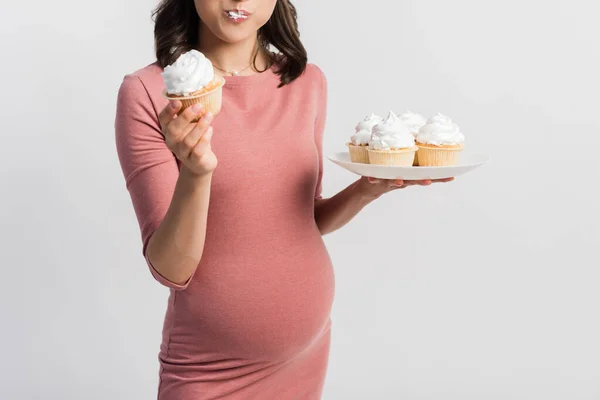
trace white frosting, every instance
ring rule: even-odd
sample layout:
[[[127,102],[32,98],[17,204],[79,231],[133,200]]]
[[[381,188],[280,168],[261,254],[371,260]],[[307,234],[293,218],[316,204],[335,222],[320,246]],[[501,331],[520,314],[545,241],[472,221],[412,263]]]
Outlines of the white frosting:
[[[419,129],[427,123],[427,119],[420,114],[407,111],[397,116],[401,122],[407,125],[412,134],[416,137],[418,133]]]
[[[229,17],[237,21],[239,19],[246,19],[249,17],[242,11],[233,10],[227,12]]]
[[[355,145],[367,145],[371,139],[372,131],[373,127],[383,121],[383,118],[373,113],[369,116],[365,117],[363,121],[359,122],[355,129],[355,134],[351,138],[351,142]]]
[[[170,94],[186,96],[201,89],[209,84],[214,79],[214,70],[211,62],[200,52],[196,50],[192,50],[183,54],[172,64],[165,67],[162,76],[164,80],[167,92]]]
[[[448,117],[438,113],[438,115],[431,117],[423,127],[419,131],[417,137],[417,141],[424,144],[438,145],[456,145],[464,143],[465,137],[460,130],[459,126]]]
[[[406,148],[412,148],[415,144],[414,137],[407,125],[403,124],[397,116],[390,110],[388,117],[381,123],[373,127],[371,140],[369,146],[373,149],[380,150],[384,150]]]

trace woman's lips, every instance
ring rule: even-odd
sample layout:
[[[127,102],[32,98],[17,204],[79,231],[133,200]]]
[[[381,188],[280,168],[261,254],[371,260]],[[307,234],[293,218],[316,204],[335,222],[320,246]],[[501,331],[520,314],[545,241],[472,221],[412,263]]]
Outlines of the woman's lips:
[[[250,15],[249,11],[243,10],[229,10],[225,11],[226,16],[232,21],[235,22],[241,22],[246,20]]]

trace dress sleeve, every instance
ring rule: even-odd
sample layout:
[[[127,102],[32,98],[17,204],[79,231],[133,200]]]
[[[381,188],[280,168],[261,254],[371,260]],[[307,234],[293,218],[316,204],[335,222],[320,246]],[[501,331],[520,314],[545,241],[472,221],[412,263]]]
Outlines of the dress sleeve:
[[[158,116],[148,93],[141,79],[135,75],[127,75],[123,80],[118,93],[115,123],[116,146],[119,159],[141,232],[143,246],[142,252],[154,278],[163,285],[176,290],[182,290],[190,283],[179,285],[167,280],[156,271],[147,258],[147,246],[150,238],[162,221],[169,207],[179,174],[176,158],[167,147],[161,132]]]
[[[315,199],[321,199],[322,197],[323,158],[323,139],[326,122],[327,110],[327,97],[328,93],[327,86],[327,80],[323,72],[317,67],[319,83],[319,94],[317,100],[317,113],[315,123],[315,143],[317,148],[319,159],[319,168],[318,179],[315,194]]]

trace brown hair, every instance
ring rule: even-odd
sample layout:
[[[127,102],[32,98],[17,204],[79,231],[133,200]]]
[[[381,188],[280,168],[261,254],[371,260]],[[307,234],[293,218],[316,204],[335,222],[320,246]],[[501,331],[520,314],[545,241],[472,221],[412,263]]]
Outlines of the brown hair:
[[[254,55],[253,62],[255,70],[258,51],[262,51],[267,55],[268,67],[277,64],[277,73],[280,77],[280,87],[292,82],[304,72],[307,62],[307,53],[299,38],[296,9],[289,0],[277,0],[273,14],[269,20],[258,32],[259,49]],[[162,0],[152,14],[155,25],[154,31],[155,45],[155,52],[159,65],[163,68],[173,63],[182,54],[195,48],[198,44],[198,35],[200,24],[200,19],[195,9],[194,0]],[[274,53],[269,50],[271,46],[275,47],[280,53]]]

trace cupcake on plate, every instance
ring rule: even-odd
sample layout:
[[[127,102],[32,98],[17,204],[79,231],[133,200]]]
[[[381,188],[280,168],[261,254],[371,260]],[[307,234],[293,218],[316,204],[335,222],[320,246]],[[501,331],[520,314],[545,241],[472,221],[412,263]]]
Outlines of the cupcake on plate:
[[[421,127],[425,125],[427,121],[425,117],[420,114],[412,112],[408,110],[398,115],[401,122],[408,126],[409,129],[415,138],[415,139]],[[417,151],[413,164],[414,166],[418,166],[418,153]]]
[[[369,164],[368,147],[371,136],[373,127],[383,121],[381,117],[373,113],[369,116],[365,117],[363,121],[359,122],[355,128],[355,134],[351,136],[350,141],[347,145],[349,149],[351,160],[352,162]]]
[[[412,166],[417,149],[413,135],[407,125],[403,124],[391,110],[386,119],[373,127],[372,134],[368,149],[369,160],[371,164],[406,166]]]
[[[212,63],[200,52],[196,50],[192,50],[180,55],[174,63],[165,67],[162,75],[165,85],[165,97],[171,100],[178,100],[182,102],[182,111],[188,107],[198,103],[203,104],[203,113],[210,112],[216,116],[220,111],[222,103],[222,87],[225,83],[225,79],[215,74]]]
[[[420,166],[446,166],[457,165],[460,160],[460,154],[464,147],[465,138],[458,125],[448,117],[438,113],[438,115],[431,117],[423,127],[421,127],[417,135],[416,142],[418,149],[418,158]]]

